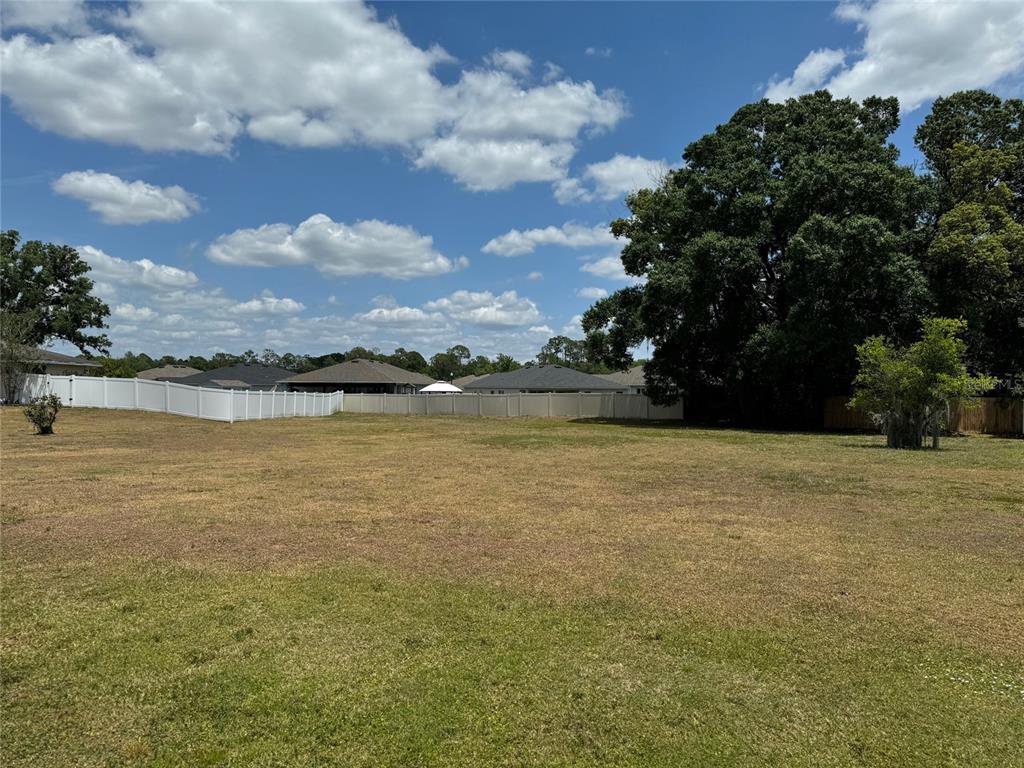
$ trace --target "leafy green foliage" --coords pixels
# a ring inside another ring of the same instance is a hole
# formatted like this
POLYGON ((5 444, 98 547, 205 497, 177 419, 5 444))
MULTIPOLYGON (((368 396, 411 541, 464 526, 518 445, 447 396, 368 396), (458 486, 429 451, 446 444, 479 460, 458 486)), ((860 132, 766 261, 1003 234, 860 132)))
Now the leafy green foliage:
POLYGON ((33 398, 24 409, 25 416, 36 428, 38 434, 43 435, 53 434, 53 425, 62 406, 59 396, 51 393, 33 398))
POLYGON ((723 402, 730 412, 752 418, 765 414, 790 421, 817 413, 820 398, 846 387, 854 369, 853 346, 871 333, 905 334, 926 306, 926 287, 913 255, 922 246, 916 235, 917 215, 928 190, 909 168, 898 164, 898 151, 886 138, 898 125, 898 105, 894 99, 839 100, 822 91, 780 104, 763 101, 742 107, 728 122, 685 148, 685 167, 670 173, 658 188, 640 191, 626 198, 632 217, 612 222, 613 234, 630 238, 621 255, 626 273, 647 279, 595 304, 583 317, 591 349, 613 368, 627 367, 630 349, 648 338, 656 348, 646 370, 650 394, 659 402, 672 402, 685 392, 697 402, 723 402))
POLYGON ((964 317, 968 322, 969 361, 974 369, 987 371, 1007 380, 1024 371, 1024 222, 1014 218, 1015 199, 1010 180, 1024 161, 1024 155, 1019 156, 1000 149, 986 149, 978 145, 958 143, 944 156, 950 171, 948 192, 953 205, 939 220, 937 232, 929 247, 925 267, 937 303, 944 311, 964 317))
POLYGON ((34 315, 30 313, 21 314, 0 310, 0 380, 2 384, 0 395, 6 403, 14 403, 18 398, 26 376, 34 367, 31 361, 33 349, 27 341, 31 336, 36 323, 34 315))
POLYGON ((660 186, 629 195, 630 217, 612 222, 612 233, 628 239, 621 256, 625 272, 641 280, 597 303, 583 316, 589 353, 615 369, 628 366, 634 347, 648 339, 656 349, 645 369, 650 394, 663 403, 685 394, 698 412, 752 420, 817 424, 823 397, 848 390, 857 366, 855 346, 867 336, 884 336, 904 345, 913 341, 920 316, 930 314, 967 319, 968 369, 996 374, 1005 391, 1024 380, 1024 102, 975 90, 938 100, 915 136, 929 173, 921 175, 901 163, 888 137, 899 125, 896 99, 869 98, 860 103, 819 92, 778 104, 762 101, 742 107, 729 121, 685 148, 685 167, 670 173, 660 186))
POLYGON ((110 342, 106 335, 86 333, 90 329, 103 328, 110 311, 107 305, 91 294, 94 284, 87 276, 90 268, 70 246, 30 240, 19 247, 20 235, 15 229, 0 233, 0 309, 13 314, 34 316, 34 324, 25 343, 35 347, 54 339, 63 339, 75 345, 85 354, 91 349, 102 351, 109 348, 110 342))
POLYGON ((939 434, 945 423, 950 405, 973 397, 991 387, 995 381, 990 377, 970 375, 964 362, 966 343, 959 337, 967 327, 963 319, 927 318, 922 321, 922 338, 905 349, 894 347, 882 336, 872 336, 856 347, 860 368, 854 380, 855 393, 849 405, 864 409, 874 416, 886 434, 889 448, 920 448, 925 434, 932 433, 934 447, 938 448, 939 434))

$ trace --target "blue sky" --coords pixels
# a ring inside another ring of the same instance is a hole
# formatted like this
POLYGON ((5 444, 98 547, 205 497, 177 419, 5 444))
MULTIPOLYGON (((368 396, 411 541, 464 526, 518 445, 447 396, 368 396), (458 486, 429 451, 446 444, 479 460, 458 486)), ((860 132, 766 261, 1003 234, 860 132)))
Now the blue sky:
POLYGON ((460 342, 481 354, 509 353, 526 360, 555 332, 578 336, 578 316, 596 297, 625 285, 605 226, 624 211, 622 196, 678 162, 684 146, 757 97, 781 98, 825 86, 845 96, 898 95, 906 109, 895 140, 908 161, 916 159, 911 136, 935 96, 966 87, 987 87, 1007 95, 1020 94, 1024 47, 1024 5, 973 3, 684 3, 666 4, 568 3, 347 4, 299 3, 90 4, 64 1, 3 5, 2 224, 27 238, 72 243, 93 266, 98 291, 114 309, 109 332, 115 351, 182 354, 266 348, 315 354, 364 346, 416 348, 426 355, 460 342))

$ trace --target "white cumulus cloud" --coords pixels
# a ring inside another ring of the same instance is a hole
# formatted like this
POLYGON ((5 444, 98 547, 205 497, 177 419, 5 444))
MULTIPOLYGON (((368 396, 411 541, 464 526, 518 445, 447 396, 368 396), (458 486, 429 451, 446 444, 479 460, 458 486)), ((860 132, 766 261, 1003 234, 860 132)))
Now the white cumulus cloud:
POLYGON ((544 82, 528 87, 520 82, 532 67, 528 55, 514 50, 495 51, 481 64, 441 80, 434 71, 455 61, 440 47, 421 48, 409 41, 394 20, 381 20, 373 8, 359 2, 329 3, 231 2, 227 0, 199 0, 179 3, 142 2, 111 9, 97 5, 36 3, 14 13, 25 20, 3 40, 0 55, 4 92, 14 109, 37 127, 67 136, 154 149, 228 155, 242 135, 291 147, 360 146, 401 148, 418 167, 437 167, 471 189, 500 189, 522 181, 552 181, 563 175, 582 135, 614 127, 626 115, 625 99, 617 91, 567 79, 549 68, 544 82), (24 29, 51 29, 51 40, 24 29), (95 16, 103 21, 92 28, 83 21, 95 16))
POLYGON ((327 274, 342 276, 356 276, 374 274, 401 279, 441 274, 454 271, 458 265, 437 251, 430 236, 422 235, 411 228, 376 220, 367 220, 349 224, 334 221, 324 214, 315 214, 295 227, 281 223, 263 225, 257 228, 239 230, 219 237, 208 247, 207 254, 211 260, 225 264, 249 266, 282 266, 308 264, 327 274))
POLYGON ((625 272, 619 255, 609 255, 584 263, 581 267, 581 271, 586 272, 597 277, 615 281, 630 281, 634 279, 625 272))
POLYGON ((458 290, 446 297, 428 302, 423 306, 428 310, 441 312, 455 320, 467 322, 483 327, 496 327, 529 326, 541 320, 542 316, 536 304, 526 297, 521 297, 513 290, 497 294, 487 291, 476 292, 464 290, 458 290))
POLYGON ((825 87, 837 96, 850 96, 859 100, 872 95, 898 97, 904 112, 915 109, 927 100, 963 89, 988 87, 1024 70, 1024 2, 947 2, 943 0, 920 0, 911 3, 900 0, 879 0, 873 3, 840 3, 835 14, 840 20, 855 23, 864 40, 858 50, 842 51, 827 48, 811 51, 790 76, 770 83, 765 95, 776 101, 825 87))
POLYGON ((65 173, 52 184, 56 192, 82 201, 105 222, 111 224, 139 224, 156 221, 167 222, 179 221, 190 216, 200 208, 196 197, 179 186, 158 187, 139 180, 129 182, 111 174, 88 170, 65 173))
POLYGON ((291 298, 277 298, 270 290, 264 290, 260 296, 247 301, 235 304, 230 311, 236 314, 252 316, 286 315, 299 313, 306 308, 303 304, 291 298))
POLYGON ((497 69, 507 71, 517 75, 524 76, 529 74, 532 64, 532 59, 526 54, 520 51, 514 50, 494 50, 486 59, 487 63, 497 69))
POLYGON ((576 295, 582 298, 593 300, 597 300, 605 298, 610 294, 606 289, 598 287, 585 287, 577 290, 576 295))
POLYGON ((554 184, 555 197, 560 203, 603 201, 622 199, 625 195, 638 189, 657 187, 669 169, 668 163, 663 160, 617 154, 608 160, 587 165, 580 177, 563 178, 554 184))
POLYGON ((601 224, 589 227, 572 222, 568 222, 559 227, 552 226, 524 230, 514 229, 487 242, 482 248, 483 252, 509 257, 532 253, 537 247, 548 246, 558 246, 572 248, 582 248, 598 246, 610 246, 615 244, 616 240, 609 230, 607 225, 601 224))
POLYGON ((77 248, 80 255, 91 267, 90 277, 107 284, 169 289, 195 286, 199 281, 195 273, 171 266, 155 263, 147 258, 131 261, 111 256, 99 249, 86 245, 77 248))

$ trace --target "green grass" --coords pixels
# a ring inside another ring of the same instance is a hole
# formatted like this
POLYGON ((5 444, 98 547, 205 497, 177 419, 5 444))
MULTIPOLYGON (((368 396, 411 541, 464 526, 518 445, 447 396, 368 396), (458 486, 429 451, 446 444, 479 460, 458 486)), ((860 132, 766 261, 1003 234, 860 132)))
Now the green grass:
POLYGON ((886 452, 869 436, 785 434, 542 421, 350 416, 227 426, 166 417, 81 410, 62 412, 54 438, 32 438, 8 410, 3 414, 2 753, 4 765, 675 766, 1024 766, 1024 489, 1024 442, 983 438, 956 439, 940 454, 886 452))

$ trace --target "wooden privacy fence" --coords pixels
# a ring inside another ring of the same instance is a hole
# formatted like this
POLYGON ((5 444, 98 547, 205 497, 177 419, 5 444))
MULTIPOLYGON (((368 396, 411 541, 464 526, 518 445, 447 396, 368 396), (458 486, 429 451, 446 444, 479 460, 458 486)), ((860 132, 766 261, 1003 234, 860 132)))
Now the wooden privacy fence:
MULTIPOLYGON (((956 406, 951 410, 949 428, 953 432, 971 432, 1001 435, 1024 434, 1024 398, 1014 398, 978 397, 978 404, 973 407, 956 406)), ((824 429, 846 430, 876 429, 869 415, 864 410, 847 408, 848 396, 827 397, 824 406, 824 429)))
POLYGON ((523 416, 644 420, 678 420, 683 418, 683 405, 682 401, 672 406, 656 406, 644 395, 613 394, 574 392, 570 393, 452 394, 404 394, 400 395, 378 394, 346 394, 342 408, 345 412, 391 414, 511 417, 523 416))
POLYGON ((298 416, 325 416, 342 410, 343 393, 277 392, 272 391, 228 390, 198 387, 168 382, 129 378, 63 376, 34 374, 27 376, 21 395, 21 401, 43 394, 57 394, 65 406, 140 410, 166 413, 229 422, 298 416))

